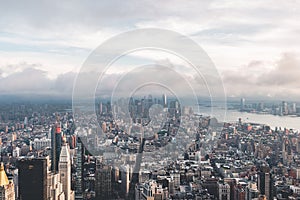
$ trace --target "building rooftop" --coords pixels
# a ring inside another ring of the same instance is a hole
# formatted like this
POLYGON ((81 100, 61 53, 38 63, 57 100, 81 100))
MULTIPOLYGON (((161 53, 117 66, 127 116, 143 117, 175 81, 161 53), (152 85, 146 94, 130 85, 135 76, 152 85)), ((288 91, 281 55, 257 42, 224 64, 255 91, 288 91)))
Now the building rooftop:
POLYGON ((1 163, 0 168, 0 186, 4 186, 9 184, 9 180, 8 179, 5 170, 4 172, 4 167, 3 163, 1 163))

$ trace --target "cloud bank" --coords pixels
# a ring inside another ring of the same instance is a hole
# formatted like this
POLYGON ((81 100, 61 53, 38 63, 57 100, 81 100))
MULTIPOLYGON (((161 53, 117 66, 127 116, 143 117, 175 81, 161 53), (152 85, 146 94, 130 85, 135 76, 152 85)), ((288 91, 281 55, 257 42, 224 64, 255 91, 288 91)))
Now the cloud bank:
MULTIPOLYGON (((255 60, 235 70, 223 72, 221 75, 226 93, 228 97, 250 97, 280 99, 295 99, 300 98, 300 80, 299 76, 300 72, 300 59, 296 54, 290 53, 285 53, 277 60, 270 62, 255 60)), ((48 77, 46 71, 37 69, 38 65, 28 65, 24 70, 4 76, 0 77, 0 94, 27 94, 52 95, 71 98, 73 90, 73 85, 77 74, 73 72, 62 73, 53 79, 48 77)), ((112 90, 117 89, 126 95, 133 91, 127 91, 128 88, 135 88, 137 82, 143 82, 144 77, 155 77, 155 80, 162 80, 166 81, 171 89, 174 88, 184 91, 183 80, 193 85, 197 85, 198 89, 196 92, 201 97, 200 93, 204 96, 209 96, 204 80, 200 83, 188 76, 177 76, 178 73, 166 68, 157 66, 144 71, 140 70, 134 71, 128 74, 118 73, 106 74, 103 78, 101 82, 99 82, 101 91, 110 94, 112 90)), ((207 87, 220 87, 210 83, 207 87)), ((224 88, 215 88, 215 90, 220 90, 224 88)), ((181 67, 175 65, 174 69, 181 67)))
POLYGON ((251 62, 247 65, 240 68, 234 71, 228 71, 223 73, 223 78, 225 86, 228 96, 237 97, 242 97, 240 96, 249 97, 274 98, 275 99, 298 99, 300 96, 300 77, 299 79, 300 71, 300 60, 298 56, 292 53, 284 53, 280 59, 275 61, 272 63, 261 61, 255 61, 251 62))

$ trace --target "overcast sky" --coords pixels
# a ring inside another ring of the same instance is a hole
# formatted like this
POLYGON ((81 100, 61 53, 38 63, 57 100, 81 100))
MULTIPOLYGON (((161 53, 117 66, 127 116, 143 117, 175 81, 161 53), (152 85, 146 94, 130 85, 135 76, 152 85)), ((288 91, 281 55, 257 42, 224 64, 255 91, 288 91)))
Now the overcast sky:
MULTIPOLYGON (((300 2, 295 0, 280 1, 282 0, 246 1, 231 0, 201 1, 179 1, 175 0, 155 1, 113 1, 109 0, 105 1, 16 1, 1 1, 0 14, 0 94, 16 94, 20 93, 70 95, 72 91, 73 79, 90 53, 104 41, 117 34, 137 28, 164 28, 175 31, 188 36, 198 43, 207 53, 220 73, 228 97, 253 97, 273 99, 291 99, 298 100, 300 96, 300 21, 300 2)), ((156 56, 152 56, 159 63, 163 62, 156 56)))

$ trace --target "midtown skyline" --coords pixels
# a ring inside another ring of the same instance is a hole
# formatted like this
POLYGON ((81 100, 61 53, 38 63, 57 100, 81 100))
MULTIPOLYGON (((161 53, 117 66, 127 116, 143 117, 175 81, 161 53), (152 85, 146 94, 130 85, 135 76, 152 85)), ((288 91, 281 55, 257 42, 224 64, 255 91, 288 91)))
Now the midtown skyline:
MULTIPOLYGON (((89 54, 104 41, 117 34, 138 28, 164 28, 178 32, 189 37, 199 44, 213 61, 223 81, 227 97, 238 99, 242 97, 259 99, 298 100, 300 83, 297 77, 300 71, 299 66, 299 45, 298 38, 299 32, 297 28, 300 4, 295 1, 263 1, 253 1, 249 2, 224 0, 205 2, 190 1, 183 3, 179 1, 167 1, 154 4, 146 0, 141 4, 134 1, 125 2, 107 1, 93 5, 89 3, 82 4, 78 1, 70 3, 46 2, 34 3, 32 8, 23 9, 23 2, 3 2, 0 9, 2 14, 0 21, 0 95, 33 96, 54 96, 60 98, 70 98, 72 93, 74 78, 89 54)), ((161 56, 147 51, 131 55, 118 65, 122 68, 142 63, 150 60, 157 64, 168 63, 180 68, 183 63, 174 58, 161 56)), ((109 74, 112 79, 120 75, 115 71, 109 74)), ((176 84, 174 80, 170 79, 170 84, 176 84)))
POLYGON ((11 1, 1 2, 0 14, 0 200, 111 200, 169 200, 184 199, 207 200, 267 200, 300 199, 300 51, 299 34, 300 4, 295 0, 269 0, 261 1, 229 0, 191 1, 169 0, 162 1, 138 0, 69 1, 11 1))

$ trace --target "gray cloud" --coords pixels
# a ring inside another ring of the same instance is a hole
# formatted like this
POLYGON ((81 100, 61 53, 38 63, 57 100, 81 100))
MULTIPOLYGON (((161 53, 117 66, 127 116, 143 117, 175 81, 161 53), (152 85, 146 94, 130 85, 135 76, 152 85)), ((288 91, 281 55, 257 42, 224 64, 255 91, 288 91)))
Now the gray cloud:
POLYGON ((266 86, 270 85, 278 87, 278 86, 285 87, 300 87, 300 81, 299 77, 300 73, 300 61, 298 57, 294 54, 290 53, 285 53, 280 60, 276 63, 275 67, 276 68, 268 73, 266 73, 262 74, 261 79, 261 84, 266 86))
POLYGON ((29 91, 29 90, 41 92, 45 89, 49 89, 49 87, 51 84, 51 80, 47 78, 46 73, 45 71, 40 70, 32 68, 27 68, 20 72, 14 73, 4 78, 0 79, 0 91, 3 93, 25 93, 29 91))
POLYGON ((55 79, 54 88, 57 92, 68 93, 72 92, 73 88, 74 81, 76 77, 76 73, 72 72, 66 72, 68 73, 61 74, 55 79))
MULTIPOLYGON (((295 53, 284 53, 281 58, 273 63, 268 63, 258 60, 251 61, 248 65, 241 67, 239 71, 226 71, 222 73, 223 80, 226 92, 229 97, 257 97, 266 98, 270 97, 280 99, 299 98, 300 83, 299 79, 300 69, 300 60, 295 53), (267 64, 268 71, 265 69, 267 64)), ((187 84, 184 82, 188 82, 195 88, 198 95, 209 96, 204 80, 196 80, 195 77, 182 76, 175 70, 181 66, 172 65, 170 69, 156 66, 141 70, 135 70, 127 74, 106 74, 98 86, 98 93, 100 88, 102 94, 111 94, 111 91, 114 89, 122 95, 128 96, 132 89, 137 87, 146 80, 153 81, 163 80, 169 88, 174 90, 181 94, 191 94, 187 84)), ((71 98, 73 88, 73 84, 76 77, 76 73, 72 72, 61 74, 53 80, 47 76, 47 72, 33 67, 38 65, 29 66, 22 71, 11 74, 5 77, 0 78, 0 94, 22 94, 53 95, 71 98)), ((208 82, 208 87, 216 91, 220 91, 220 86, 216 85, 212 82, 208 82)), ((87 73, 85 82, 82 87, 90 87, 89 82, 89 76, 87 73)), ((158 90, 156 85, 152 89, 158 90)), ((166 64, 166 61, 159 64, 166 64)))
POLYGON ((29 94, 36 95, 58 95, 64 97, 69 96, 70 98, 72 92, 73 84, 76 73, 71 72, 59 75, 56 79, 51 79, 46 75, 48 75, 46 71, 42 70, 32 67, 27 67, 22 71, 13 73, 5 77, 0 78, 0 93, 3 95, 25 95, 29 94))
POLYGON ((271 67, 269 71, 258 69, 261 68, 264 62, 262 61, 254 61, 250 62, 247 66, 241 67, 239 71, 228 71, 223 73, 223 79, 228 96, 236 96, 259 97, 269 97, 287 99, 300 97, 299 90, 300 92, 300 81, 299 77, 300 71, 300 61, 297 55, 292 53, 284 53, 281 58, 274 63, 272 69, 271 67))

